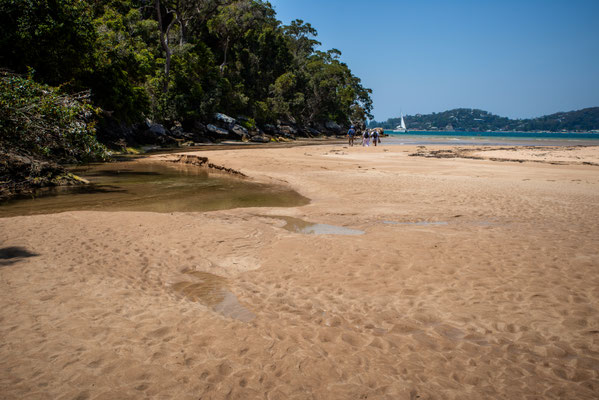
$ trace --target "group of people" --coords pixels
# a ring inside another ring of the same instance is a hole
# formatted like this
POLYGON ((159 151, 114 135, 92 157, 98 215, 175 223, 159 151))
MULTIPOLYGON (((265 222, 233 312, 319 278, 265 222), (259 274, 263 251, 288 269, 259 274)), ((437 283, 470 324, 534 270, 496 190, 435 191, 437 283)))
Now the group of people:
POLYGON ((361 134, 356 130, 354 126, 351 126, 347 134, 350 148, 354 143, 355 137, 360 135, 362 139, 362 146, 369 147, 371 140, 374 146, 381 142, 379 132, 376 128, 371 130, 365 128, 361 134))

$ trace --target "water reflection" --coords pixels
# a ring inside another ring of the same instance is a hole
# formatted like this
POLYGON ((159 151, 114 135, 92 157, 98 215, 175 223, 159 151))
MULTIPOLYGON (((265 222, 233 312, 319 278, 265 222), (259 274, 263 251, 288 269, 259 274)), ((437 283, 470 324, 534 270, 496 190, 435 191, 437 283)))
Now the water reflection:
POLYGON ((172 284, 172 288, 192 301, 200 303, 210 308, 214 311, 226 317, 236 319, 244 322, 248 322, 254 319, 255 315, 250 311, 239 303, 237 297, 227 288, 227 280, 223 277, 200 271, 184 271, 184 273, 194 278, 194 281, 183 281, 172 284))
POLYGON ((42 190, 36 193, 33 198, 13 200, 0 205, 0 217, 21 215, 44 214, 78 210, 119 211, 183 212, 208 211, 244 207, 292 207, 306 204, 310 201, 296 192, 283 187, 250 182, 220 174, 209 174, 207 170, 190 165, 138 162, 120 162, 75 168, 71 171, 92 183, 90 185, 61 187, 42 190))
POLYGON ((401 225, 422 226, 441 226, 448 225, 448 222, 433 222, 425 221, 407 222, 387 221, 383 221, 384 224, 395 225, 401 225))
POLYGON ((298 218, 283 216, 266 216, 264 217, 283 220, 287 223, 283 228, 291 232, 306 234, 323 235, 327 234, 336 235, 361 235, 365 233, 364 231, 326 224, 311 223, 298 218))

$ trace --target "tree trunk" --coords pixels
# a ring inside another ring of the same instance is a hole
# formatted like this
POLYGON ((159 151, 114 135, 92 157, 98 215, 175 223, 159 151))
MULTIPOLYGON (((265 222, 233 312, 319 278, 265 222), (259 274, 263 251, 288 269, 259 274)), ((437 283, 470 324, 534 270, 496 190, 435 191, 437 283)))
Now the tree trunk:
POLYGON ((228 36, 225 43, 224 54, 224 58, 223 62, 220 66, 220 72, 222 76, 224 73, 224 69, 226 65, 227 61, 227 55, 229 44, 229 38, 228 36))
POLYGON ((160 8, 160 0, 155 0, 155 4, 160 32, 160 41, 166 55, 165 60, 165 80, 163 90, 165 94, 168 89, 168 85, 169 79, 171 58, 172 56, 172 51, 169 46, 168 41, 168 33, 172 25, 172 21, 169 25, 165 31, 163 27, 163 23, 162 16, 160 8))
POLYGON ((176 19, 179 24, 180 28, 180 41, 179 43, 181 47, 186 43, 187 29, 187 25, 186 27, 187 19, 185 18, 186 12, 182 1, 177 1, 176 5, 174 10, 175 12, 176 19))

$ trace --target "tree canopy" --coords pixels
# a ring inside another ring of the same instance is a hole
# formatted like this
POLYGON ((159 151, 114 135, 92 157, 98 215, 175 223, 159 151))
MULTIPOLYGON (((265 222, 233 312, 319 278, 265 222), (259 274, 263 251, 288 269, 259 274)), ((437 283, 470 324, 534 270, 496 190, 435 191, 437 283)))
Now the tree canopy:
POLYGON ((215 111, 253 119, 260 123, 271 123, 280 120, 291 120, 308 126, 328 121, 344 125, 366 120, 372 108, 371 93, 341 60, 339 50, 318 51, 317 31, 308 23, 297 19, 286 26, 277 20, 273 7, 267 1, 251 0, 0 0, 0 67, 22 74, 31 71, 35 81, 60 87, 62 91, 73 92, 90 89, 93 104, 102 108, 106 114, 121 121, 132 122, 148 118, 157 122, 177 120, 183 122, 210 118, 215 111))

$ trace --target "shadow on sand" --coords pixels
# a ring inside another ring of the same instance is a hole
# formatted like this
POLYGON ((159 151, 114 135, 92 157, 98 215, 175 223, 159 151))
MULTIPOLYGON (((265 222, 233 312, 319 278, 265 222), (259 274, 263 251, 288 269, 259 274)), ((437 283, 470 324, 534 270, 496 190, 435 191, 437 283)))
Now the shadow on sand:
POLYGON ((23 258, 38 256, 38 254, 30 252, 30 251, 22 247, 18 247, 8 247, 0 248, 0 267, 11 265, 19 261, 23 258))

